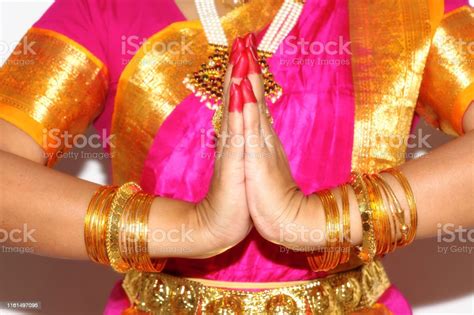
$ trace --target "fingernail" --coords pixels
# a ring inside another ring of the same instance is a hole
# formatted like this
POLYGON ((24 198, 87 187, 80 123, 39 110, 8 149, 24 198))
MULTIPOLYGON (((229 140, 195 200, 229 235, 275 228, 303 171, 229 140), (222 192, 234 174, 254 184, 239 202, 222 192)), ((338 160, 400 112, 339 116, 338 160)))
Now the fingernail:
POLYGON ((231 77, 234 78, 243 78, 247 76, 249 72, 249 58, 247 53, 242 53, 240 58, 234 63, 233 62, 233 67, 231 77))
POLYGON ((245 44, 243 39, 239 37, 236 40, 235 38, 232 48, 230 58, 230 63, 235 65, 241 57, 245 49, 245 44))
POLYGON ((244 103, 243 99, 243 95, 241 87, 235 83, 232 83, 230 87, 230 93, 229 108, 229 112, 242 112, 244 103))
POLYGON ((248 60, 249 65, 248 66, 248 74, 261 74, 261 68, 258 61, 258 57, 256 57, 255 53, 250 50, 247 50, 247 54, 249 55, 248 60))
POLYGON ((261 68, 258 62, 258 54, 255 35, 252 33, 248 33, 244 39, 245 48, 247 49, 247 54, 249 58, 249 74, 260 74, 261 72, 261 68))
POLYGON ((256 38, 254 34, 255 33, 249 33, 245 36, 244 41, 244 43, 246 48, 256 48, 256 38))
POLYGON ((251 83, 247 77, 245 77, 241 82, 241 86, 243 102, 244 104, 251 103, 257 103, 257 100, 253 91, 253 87, 252 87, 251 83))

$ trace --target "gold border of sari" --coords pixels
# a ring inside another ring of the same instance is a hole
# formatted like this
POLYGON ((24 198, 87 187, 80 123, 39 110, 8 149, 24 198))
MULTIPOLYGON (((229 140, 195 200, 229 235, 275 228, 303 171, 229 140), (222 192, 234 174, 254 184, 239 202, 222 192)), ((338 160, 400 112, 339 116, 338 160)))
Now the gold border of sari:
POLYGON ((32 137, 34 141, 42 147, 48 159, 48 166, 52 166, 59 156, 70 148, 65 147, 65 140, 59 140, 67 134, 70 140, 72 136, 82 133, 101 111, 107 94, 108 84, 108 69, 99 59, 83 46, 64 35, 51 30, 33 27, 29 29, 11 55, 0 70, 0 118, 9 122, 22 130, 32 137))
POLYGON ((429 122, 434 126, 442 129, 445 133, 453 135, 463 135, 463 115, 474 98, 474 55, 469 50, 469 43, 474 42, 474 9, 464 6, 447 14, 441 22, 435 33, 420 91, 420 96, 417 111, 429 122))
POLYGON ((355 100, 355 115, 354 140, 352 158, 352 169, 361 172, 370 173, 398 165, 404 162, 408 136, 419 92, 423 73, 431 42, 431 31, 429 5, 427 0, 358 0, 350 2, 350 27, 353 55, 352 59, 355 100))

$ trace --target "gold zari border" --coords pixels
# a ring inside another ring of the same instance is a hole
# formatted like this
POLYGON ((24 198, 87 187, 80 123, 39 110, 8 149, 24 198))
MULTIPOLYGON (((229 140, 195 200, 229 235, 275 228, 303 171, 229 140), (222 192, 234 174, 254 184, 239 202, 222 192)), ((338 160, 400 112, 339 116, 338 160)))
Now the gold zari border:
POLYGON ((406 141, 410 128, 424 68, 430 45, 431 30, 428 0, 382 0, 378 1, 366 0, 350 1, 350 28, 352 44, 352 57, 355 100, 355 112, 354 141, 352 159, 352 169, 357 172, 370 173, 398 165, 405 161, 406 141))
POLYGON ((420 97, 417 111, 431 124, 442 129, 446 133, 453 135, 463 135, 462 121, 465 111, 474 98, 474 54, 472 46, 474 39, 474 9, 466 6, 448 14, 442 21, 434 36, 426 67, 420 92, 420 97))
MULTIPOLYGON (((129 272, 124 280, 123 285, 132 305, 136 310, 150 314, 274 314, 278 311, 287 314, 343 314, 372 307, 390 285, 389 280, 380 262, 374 262, 352 271, 345 272, 335 275, 301 284, 289 286, 282 282, 279 288, 269 289, 258 291, 250 291, 226 288, 221 282, 218 287, 208 285, 209 281, 205 284, 196 281, 160 273, 149 273, 129 272)), ((249 282, 248 287, 253 286, 249 282)))
POLYGON ((48 165, 52 165, 61 153, 67 150, 73 136, 82 133, 100 112, 107 94, 108 84, 108 75, 106 66, 85 48, 62 34, 50 30, 35 28, 31 28, 23 38, 0 70, 0 118, 13 124, 27 133, 43 148, 48 159, 48 165), (70 140, 64 140, 66 136, 70 140))

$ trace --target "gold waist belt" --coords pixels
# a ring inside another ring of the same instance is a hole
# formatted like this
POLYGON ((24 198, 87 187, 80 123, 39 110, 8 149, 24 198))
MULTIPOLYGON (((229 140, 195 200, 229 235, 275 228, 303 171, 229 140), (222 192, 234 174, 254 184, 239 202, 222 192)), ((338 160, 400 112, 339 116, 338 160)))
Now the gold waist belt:
MULTIPOLYGON (((258 290, 244 289, 232 289, 223 287, 222 282, 215 282, 216 286, 209 285, 214 281, 200 281, 177 277, 161 273, 145 273, 134 271, 128 273, 125 278, 123 286, 130 300, 133 309, 150 314, 315 314, 341 314, 372 307, 389 285, 389 280, 380 261, 376 261, 357 269, 332 275, 325 278, 302 282, 296 285, 283 282, 276 288, 258 290)), ((225 282, 231 286, 233 282, 225 282)))

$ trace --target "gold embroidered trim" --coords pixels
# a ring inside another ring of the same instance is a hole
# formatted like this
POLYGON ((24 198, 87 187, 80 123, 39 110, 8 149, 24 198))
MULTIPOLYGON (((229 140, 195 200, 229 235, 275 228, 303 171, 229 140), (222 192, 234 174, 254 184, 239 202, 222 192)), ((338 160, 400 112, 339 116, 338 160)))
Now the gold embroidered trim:
POLYGON ((436 31, 428 58, 421 88, 419 102, 417 110, 430 124, 440 128, 445 132, 452 135, 459 135, 463 134, 462 122, 464 113, 469 105, 474 99, 474 49, 472 45, 474 41, 474 9, 466 6, 452 12, 445 17, 436 31))
POLYGON ((352 0, 350 4, 350 28, 352 44, 352 57, 355 100, 355 114, 354 141, 352 157, 352 169, 359 172, 368 173, 395 166, 405 161, 406 141, 410 128, 427 55, 429 50, 431 32, 428 0, 352 0))
POLYGON ((48 158, 48 165, 52 165, 61 153, 69 149, 71 142, 72 136, 82 133, 100 112, 107 94, 108 84, 108 76, 107 69, 104 64, 84 47, 65 36, 50 30, 31 28, 23 38, 0 70, 0 118, 10 122, 26 132, 43 148, 48 158), (59 139, 65 136, 69 137, 68 141, 59 139))

